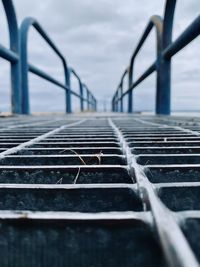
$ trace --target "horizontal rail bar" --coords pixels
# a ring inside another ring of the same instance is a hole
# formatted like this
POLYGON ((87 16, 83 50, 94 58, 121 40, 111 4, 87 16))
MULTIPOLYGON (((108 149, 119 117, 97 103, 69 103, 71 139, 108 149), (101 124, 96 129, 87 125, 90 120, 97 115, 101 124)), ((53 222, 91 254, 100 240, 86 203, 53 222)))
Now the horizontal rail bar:
POLYGON ((197 37, 200 35, 200 16, 198 16, 186 29, 176 40, 163 51, 163 57, 167 59, 171 58, 172 57, 186 46, 197 37))
POLYGON ((161 39, 163 24, 162 18, 159 16, 155 15, 151 17, 149 23, 148 23, 144 32, 131 58, 131 64, 129 65, 133 64, 133 62, 135 58, 139 52, 145 41, 153 28, 154 27, 156 27, 157 33, 157 45, 161 46, 161 39))
POLYGON ((81 78, 79 76, 73 68, 70 68, 70 72, 74 74, 73 75, 77 78, 79 82, 81 82, 81 78))
POLYGON ((128 68, 124 70, 126 71, 124 71, 119 84, 117 88, 119 89, 122 85, 123 87, 123 81, 126 76, 127 75, 129 71, 128 69, 128 68))
POLYGON ((156 62, 154 62, 141 76, 137 79, 127 91, 122 94, 122 98, 123 97, 136 87, 138 85, 146 78, 153 73, 156 69, 156 62))
POLYGON ((6 48, 2 45, 0 43, 0 57, 5 59, 6 60, 11 62, 12 63, 17 63, 19 60, 19 55, 11 50, 10 50, 6 48))
POLYGON ((84 99, 82 100, 86 101, 88 100, 82 97, 77 93, 76 92, 69 89, 69 87, 63 84, 57 80, 53 78, 45 72, 43 71, 31 64, 29 64, 29 70, 32 74, 33 73, 38 76, 43 78, 43 79, 47 80, 56 85, 66 90, 70 90, 71 94, 73 94, 73 95, 78 97, 79 98, 84 99))
POLYGON ((63 84, 49 75, 45 72, 36 67, 31 64, 29 64, 29 71, 34 74, 48 81, 49 81, 54 84, 66 90, 70 90, 69 87, 63 84))
POLYGON ((133 54, 132 58, 135 58, 136 56, 139 52, 146 39, 151 31, 154 25, 151 20, 150 21, 147 25, 145 30, 136 48, 134 53, 133 54))

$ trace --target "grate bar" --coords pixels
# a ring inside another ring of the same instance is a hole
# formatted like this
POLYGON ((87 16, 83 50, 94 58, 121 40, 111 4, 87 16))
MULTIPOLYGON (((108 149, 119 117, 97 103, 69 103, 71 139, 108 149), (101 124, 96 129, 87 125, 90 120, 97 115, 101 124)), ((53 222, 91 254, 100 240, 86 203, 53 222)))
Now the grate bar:
MULTIPOLYGON (((200 163, 198 142, 199 138, 194 132, 200 131, 200 123, 196 118, 195 125, 187 120, 172 117, 168 119, 160 117, 119 115, 105 116, 71 116, 67 119, 63 116, 56 116, 51 119, 44 117, 35 117, 10 119, 7 123, 16 127, 0 132, 0 200, 0 219, 2 240, 1 259, 9 258, 11 263, 19 261, 15 258, 15 251, 12 247, 19 248, 17 254, 21 253, 24 258, 22 266, 27 266, 28 261, 31 267, 36 267, 39 262, 45 263, 41 258, 36 257, 34 246, 45 253, 50 252, 45 258, 49 266, 51 254, 60 255, 60 244, 65 247, 63 257, 56 257, 53 266, 64 266, 69 263, 69 266, 83 266, 79 257, 72 257, 74 248, 77 248, 77 253, 85 257, 82 246, 87 253, 87 261, 83 260, 87 266, 94 265, 96 258, 105 258, 105 262, 99 261, 100 267, 109 266, 108 259, 112 259, 112 266, 121 267, 140 266, 198 266, 195 256, 200 259, 198 247, 198 242, 193 242, 200 228, 199 202, 200 188, 200 163), (64 264, 60 264, 57 259, 62 259, 64 264), (91 248, 96 252, 93 256, 91 248), (68 262, 69 257, 74 258, 68 262)), ((3 128, 9 125, 5 123, 3 128)))
POLYGON ((25 142, 24 143, 17 146, 13 148, 11 148, 5 151, 0 153, 0 159, 4 158, 7 155, 9 155, 17 152, 27 147, 35 144, 36 143, 41 141, 47 137, 48 137, 65 129, 68 127, 79 124, 84 122, 86 120, 80 120, 82 121, 75 122, 71 124, 64 126, 60 126, 59 128, 52 130, 51 131, 44 134, 29 141, 25 142))
MULTIPOLYGON (((136 159, 132 153, 122 133, 116 125, 109 119, 110 124, 113 129, 118 137, 122 147, 125 151, 130 168, 133 168, 135 171, 136 179, 144 204, 148 205, 145 202, 149 201, 149 203, 159 236, 161 244, 167 260, 170 266, 199 266, 199 265, 184 236, 178 225, 174 219, 173 215, 164 207, 158 198, 154 191, 154 189, 148 179, 142 167, 138 163, 137 165, 136 159), (173 245, 173 252, 171 249, 173 245)), ((137 119, 137 121, 144 121, 137 119)))

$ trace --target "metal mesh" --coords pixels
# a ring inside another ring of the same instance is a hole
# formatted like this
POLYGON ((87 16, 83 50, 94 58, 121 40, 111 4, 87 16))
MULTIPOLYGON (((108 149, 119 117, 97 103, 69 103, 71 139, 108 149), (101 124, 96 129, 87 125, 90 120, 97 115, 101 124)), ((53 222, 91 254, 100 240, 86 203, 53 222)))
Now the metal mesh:
POLYGON ((51 117, 47 116, 15 117, 1 118, 0 139, 0 249, 0 266, 98 266, 197 266, 200 259, 199 246, 200 218, 199 214, 200 178, 199 152, 200 146, 200 121, 196 119, 177 117, 166 117, 115 115, 108 116, 57 116, 51 117))

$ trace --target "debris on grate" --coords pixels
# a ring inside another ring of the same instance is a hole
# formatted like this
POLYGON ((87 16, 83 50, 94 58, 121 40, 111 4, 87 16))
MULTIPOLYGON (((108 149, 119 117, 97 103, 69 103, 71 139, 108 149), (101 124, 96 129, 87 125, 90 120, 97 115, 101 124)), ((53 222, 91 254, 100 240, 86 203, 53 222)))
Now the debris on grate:
POLYGON ((41 266, 92 266, 107 267, 114 266, 118 267, 143 266, 197 266, 200 259, 195 229, 199 230, 200 207, 199 203, 200 187, 200 120, 196 119, 194 123, 190 124, 189 119, 178 117, 113 115, 103 116, 98 117, 58 116, 50 118, 41 116, 6 118, 1 118, 0 139, 0 208, 1 239, 0 262, 1 266, 26 266, 37 267, 39 261, 41 266), (64 257, 59 257, 62 250, 64 257))

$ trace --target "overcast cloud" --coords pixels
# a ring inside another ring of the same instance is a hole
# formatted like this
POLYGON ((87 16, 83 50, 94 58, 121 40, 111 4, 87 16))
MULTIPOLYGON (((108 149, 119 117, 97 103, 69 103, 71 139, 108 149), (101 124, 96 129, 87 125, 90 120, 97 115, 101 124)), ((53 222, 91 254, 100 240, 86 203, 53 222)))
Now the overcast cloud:
MULTIPOLYGON (((80 75, 102 105, 103 99, 107 99, 107 108, 111 107, 109 101, 115 90, 121 75, 128 63, 132 53, 151 15, 155 14, 162 15, 165 1, 161 0, 94 0, 36 0, 32 1, 22 0, 14 0, 19 24, 27 16, 35 17, 41 24, 65 56, 68 62, 80 75)), ((198 38, 187 47, 173 59, 172 108, 182 110, 199 110, 200 86, 200 39, 198 38)), ((64 111, 65 104, 63 90, 30 74, 31 111, 64 111)), ((61 63, 35 31, 31 29, 29 48, 30 53, 29 61, 45 70, 59 80, 64 81, 61 63)), ((173 38, 177 37, 185 28, 200 12, 200 0, 180 0, 177 5, 173 38)), ((136 110, 153 110, 155 97, 155 75, 153 74, 134 90, 134 102, 136 110)), ((153 31, 136 60, 135 79, 155 60, 155 38, 153 31)), ((0 58, 0 110, 6 112, 9 108, 9 90, 8 63, 0 58)), ((0 40, 4 45, 8 45, 6 23, 1 4, 0 5, 0 40)), ((77 82, 72 81, 74 90, 78 90, 77 82)), ((77 110, 78 101, 74 100, 74 106, 77 110)))

